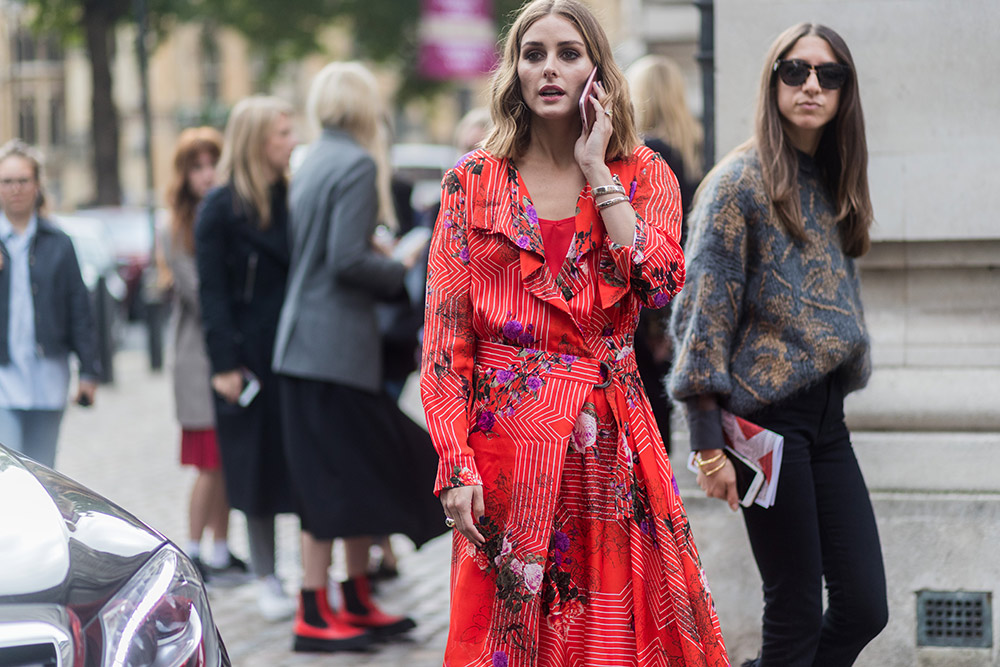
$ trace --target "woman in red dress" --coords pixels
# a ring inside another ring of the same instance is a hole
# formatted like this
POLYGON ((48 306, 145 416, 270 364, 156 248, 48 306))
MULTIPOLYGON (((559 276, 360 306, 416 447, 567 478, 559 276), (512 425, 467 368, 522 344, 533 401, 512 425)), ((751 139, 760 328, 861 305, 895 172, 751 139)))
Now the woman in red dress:
POLYGON ((444 177, 442 205, 431 247, 421 390, 429 429, 440 459, 436 488, 455 533, 452 563, 451 625, 444 661, 446 666, 673 665, 723 666, 729 664, 713 604, 671 469, 636 369, 632 340, 641 306, 662 307, 682 288, 685 264, 679 244, 681 209, 677 182, 660 157, 637 140, 625 78, 613 60, 607 37, 589 10, 575 0, 537 0, 523 8, 508 35, 492 87, 494 128, 482 149, 467 156, 444 177), (577 103, 595 66, 599 82, 585 102, 594 116, 585 130, 577 103))

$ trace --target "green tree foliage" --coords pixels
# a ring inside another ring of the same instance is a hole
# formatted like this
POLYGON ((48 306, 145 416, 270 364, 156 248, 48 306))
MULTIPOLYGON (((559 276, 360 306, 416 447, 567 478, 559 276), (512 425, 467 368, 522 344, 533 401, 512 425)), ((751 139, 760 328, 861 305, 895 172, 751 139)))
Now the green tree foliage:
MULTIPOLYGON (((264 61, 264 85, 276 74, 280 65, 323 50, 319 40, 322 29, 336 22, 345 22, 350 28, 355 45, 354 57, 392 64, 400 68, 402 85, 399 95, 400 100, 432 94, 447 88, 447 84, 423 80, 416 71, 420 0, 146 0, 149 22, 154 32, 161 34, 176 21, 209 22, 230 27, 243 34, 264 61)), ((118 173, 118 118, 112 102, 110 64, 114 54, 114 28, 122 22, 133 20, 134 0, 24 0, 34 10, 36 30, 60 35, 66 43, 84 43, 90 57, 93 75, 93 137, 95 149, 96 204, 119 204, 121 197, 118 173)), ((521 0, 493 0, 500 34, 506 30, 521 0)))

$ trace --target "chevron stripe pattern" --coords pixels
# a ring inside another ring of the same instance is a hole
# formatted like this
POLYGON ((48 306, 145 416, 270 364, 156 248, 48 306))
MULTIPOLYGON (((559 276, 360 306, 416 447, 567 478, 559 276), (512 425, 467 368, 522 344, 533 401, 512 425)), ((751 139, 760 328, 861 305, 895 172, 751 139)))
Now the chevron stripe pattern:
POLYGON ((574 241, 557 275, 548 268, 531 197, 514 164, 477 150, 444 176, 441 211, 432 238, 428 277, 421 392, 429 430, 441 460, 435 489, 482 484, 487 512, 477 522, 488 543, 479 549, 455 533, 451 583, 452 614, 444 665, 452 667, 667 666, 721 667, 729 664, 713 603, 667 457, 635 367, 632 341, 641 306, 664 305, 684 284, 684 263, 680 245, 680 201, 676 180, 658 155, 641 146, 630 158, 608 163, 616 180, 635 191, 636 232, 632 246, 618 246, 606 238, 589 186, 579 194, 574 241))

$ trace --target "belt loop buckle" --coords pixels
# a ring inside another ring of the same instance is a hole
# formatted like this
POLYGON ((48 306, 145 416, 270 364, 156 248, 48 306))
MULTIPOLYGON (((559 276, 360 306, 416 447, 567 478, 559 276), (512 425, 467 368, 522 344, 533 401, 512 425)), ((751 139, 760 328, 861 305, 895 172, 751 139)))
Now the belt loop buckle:
POLYGON ((612 379, 612 367, 607 361, 601 360, 599 364, 602 381, 594 386, 597 388, 605 388, 611 385, 612 379))

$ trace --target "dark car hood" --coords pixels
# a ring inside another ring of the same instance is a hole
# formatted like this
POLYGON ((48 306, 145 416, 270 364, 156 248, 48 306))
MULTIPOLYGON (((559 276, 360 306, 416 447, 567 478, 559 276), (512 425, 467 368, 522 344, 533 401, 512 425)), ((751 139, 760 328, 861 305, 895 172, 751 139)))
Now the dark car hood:
POLYGON ((108 600, 166 540, 126 511, 70 479, 0 446, 0 603, 53 603, 71 607, 85 626, 108 600))

